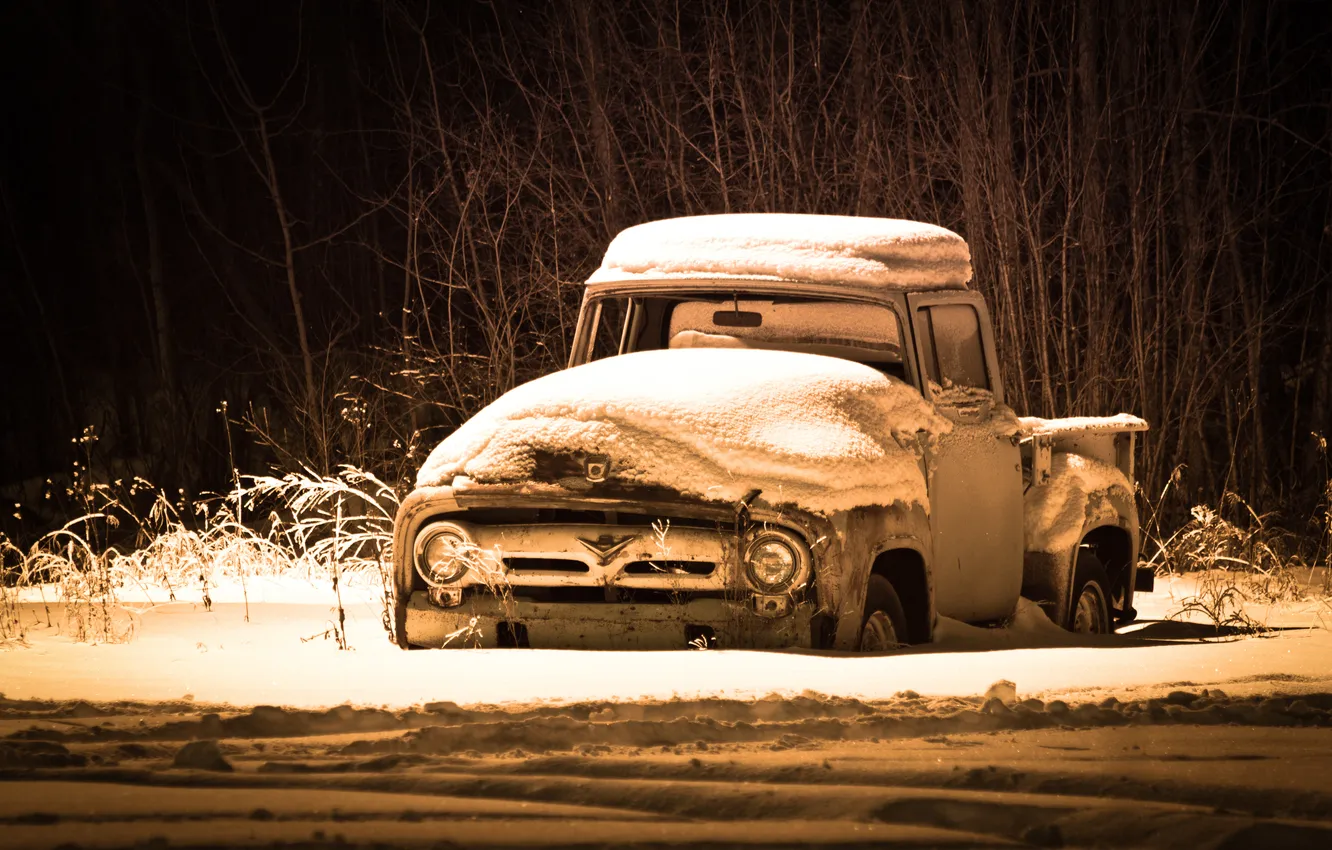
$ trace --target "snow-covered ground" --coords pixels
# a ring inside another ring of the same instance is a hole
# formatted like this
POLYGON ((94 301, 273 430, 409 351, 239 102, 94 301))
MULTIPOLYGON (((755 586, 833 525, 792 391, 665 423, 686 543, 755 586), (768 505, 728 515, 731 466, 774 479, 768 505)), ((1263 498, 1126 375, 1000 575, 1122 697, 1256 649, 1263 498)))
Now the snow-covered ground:
POLYGON ((171 846, 559 846, 959 846, 1332 847, 1332 612, 1324 600, 1248 611, 1277 629, 1267 636, 1205 641, 1206 623, 1162 619, 1205 590, 1189 578, 1158 582, 1159 592, 1138 600, 1143 621, 1123 635, 1079 642, 1026 605, 1005 630, 942 622, 936 646, 873 658, 789 652, 592 653, 519 650, 400 651, 387 642, 373 585, 344 585, 350 651, 325 636, 334 619, 331 589, 293 580, 250 580, 248 622, 240 588, 212 588, 212 610, 183 595, 167 604, 165 591, 136 589, 131 642, 99 645, 75 642, 57 628, 62 611, 30 592, 22 606, 30 644, 0 650, 0 846, 8 848, 171 846))
POLYGON ((49 629, 45 604, 31 600, 24 605, 30 647, 0 651, 0 691, 12 698, 158 701, 190 698, 204 703, 316 707, 346 704, 403 707, 442 700, 467 705, 717 696, 740 699, 807 692, 875 701, 908 690, 928 696, 978 695, 999 678, 1014 681, 1021 697, 1075 697, 1104 693, 1153 695, 1187 684, 1248 692, 1277 680, 1297 689, 1332 689, 1332 608, 1325 600, 1251 609, 1255 618, 1279 629, 1266 636, 1203 640, 1214 632, 1200 623, 1164 621, 1198 590, 1196 577, 1160 580, 1157 592, 1137 598, 1141 621, 1121 635, 1087 640, 1062 632, 1026 602, 1008 629, 982 629, 944 620, 935 645, 877 657, 803 652, 687 651, 651 653, 530 650, 404 652, 391 645, 382 626, 377 586, 353 584, 343 587, 349 650, 339 650, 330 630, 336 618, 331 589, 298 580, 250 580, 248 622, 239 587, 211 589, 212 611, 181 591, 177 602, 162 604, 167 592, 135 590, 145 610, 133 616, 134 638, 127 643, 90 645, 61 634, 61 606, 52 604, 49 629))

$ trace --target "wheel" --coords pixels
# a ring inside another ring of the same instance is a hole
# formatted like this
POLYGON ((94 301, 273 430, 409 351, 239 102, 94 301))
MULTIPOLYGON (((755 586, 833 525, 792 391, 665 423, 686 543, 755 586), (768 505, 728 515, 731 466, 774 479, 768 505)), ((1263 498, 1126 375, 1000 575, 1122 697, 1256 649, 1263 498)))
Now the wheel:
POLYGON ((891 651, 905 644, 907 635, 906 618, 901 602, 891 583, 882 576, 872 575, 868 582, 862 627, 858 651, 870 653, 891 651))
MULTIPOLYGON (((392 613, 393 642, 402 649, 409 649, 414 647, 409 640, 406 629, 407 602, 400 589, 395 588, 392 613)), ((410 594, 410 590, 406 593, 410 594)))
POLYGON ((1065 626, 1069 631, 1082 634, 1108 634, 1111 630, 1111 621, 1109 605, 1110 586, 1107 574, 1099 559, 1091 549, 1081 548, 1077 557, 1073 589, 1072 603, 1065 626))

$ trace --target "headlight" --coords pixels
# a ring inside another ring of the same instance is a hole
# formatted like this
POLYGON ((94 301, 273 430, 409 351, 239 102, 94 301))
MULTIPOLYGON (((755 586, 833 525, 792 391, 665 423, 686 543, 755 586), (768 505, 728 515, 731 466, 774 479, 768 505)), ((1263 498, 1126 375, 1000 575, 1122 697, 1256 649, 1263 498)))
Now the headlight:
POLYGON ((746 572, 751 583, 757 590, 766 593, 779 593, 787 590, 808 571, 809 553, 803 542, 794 535, 781 529, 761 530, 753 535, 745 551, 746 572))
POLYGON ((434 523, 427 527, 418 535, 415 547, 415 567, 418 574, 428 585, 439 586, 457 582, 467 571, 475 546, 464 529, 452 523, 434 523))

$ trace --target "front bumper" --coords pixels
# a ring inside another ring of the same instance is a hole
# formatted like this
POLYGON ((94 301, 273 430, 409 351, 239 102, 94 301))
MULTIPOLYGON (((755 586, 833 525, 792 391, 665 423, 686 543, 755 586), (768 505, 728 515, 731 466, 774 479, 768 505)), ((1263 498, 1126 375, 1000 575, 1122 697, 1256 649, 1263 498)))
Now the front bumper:
POLYGON ((496 647, 508 645, 521 634, 520 644, 533 648, 591 649, 684 649, 701 634, 709 635, 712 647, 766 649, 812 646, 811 604, 796 605, 789 615, 773 619, 757 616, 741 602, 707 598, 674 603, 637 604, 542 602, 485 595, 470 598, 457 608, 441 608, 431 604, 425 591, 417 591, 412 593, 405 610, 405 627, 413 645, 434 648, 496 647))

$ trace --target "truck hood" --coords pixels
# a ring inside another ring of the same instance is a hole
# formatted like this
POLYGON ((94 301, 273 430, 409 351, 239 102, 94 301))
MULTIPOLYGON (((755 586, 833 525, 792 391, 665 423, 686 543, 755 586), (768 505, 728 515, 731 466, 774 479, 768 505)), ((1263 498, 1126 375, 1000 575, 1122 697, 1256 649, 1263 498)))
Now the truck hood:
POLYGON ((922 440, 929 441, 951 429, 913 387, 864 365, 832 357, 787 352, 738 349, 688 349, 643 352, 611 357, 543 377, 511 390, 472 418, 434 449, 418 474, 417 486, 447 485, 460 475, 486 485, 540 481, 540 468, 552 457, 577 459, 580 474, 585 456, 609 460, 608 478, 620 485, 662 487, 706 500, 735 501, 758 489, 768 504, 790 504, 821 515, 865 505, 928 504, 919 461, 922 440))

